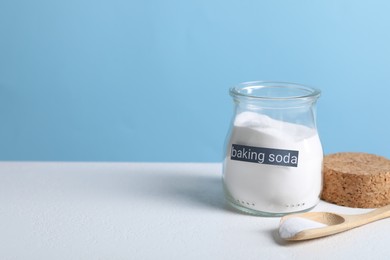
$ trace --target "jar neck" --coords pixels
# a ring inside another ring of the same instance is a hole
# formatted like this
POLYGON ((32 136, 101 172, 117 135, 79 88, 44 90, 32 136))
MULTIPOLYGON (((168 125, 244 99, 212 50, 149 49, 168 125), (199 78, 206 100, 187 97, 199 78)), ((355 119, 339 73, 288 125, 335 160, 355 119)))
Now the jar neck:
POLYGON ((287 110, 296 109, 305 109, 303 108, 309 109, 315 106, 319 97, 313 97, 305 99, 288 99, 284 100, 262 99, 257 99, 249 98, 241 96, 237 96, 233 98, 233 99, 236 106, 241 108, 250 110, 273 109, 287 110))
POLYGON ((316 128, 316 103, 320 95, 320 91, 313 88, 291 83, 269 82, 251 82, 247 83, 243 83, 235 87, 230 89, 230 94, 233 98, 235 105, 235 110, 236 114, 244 112, 253 112, 261 114, 280 121, 303 125, 312 128, 316 128))

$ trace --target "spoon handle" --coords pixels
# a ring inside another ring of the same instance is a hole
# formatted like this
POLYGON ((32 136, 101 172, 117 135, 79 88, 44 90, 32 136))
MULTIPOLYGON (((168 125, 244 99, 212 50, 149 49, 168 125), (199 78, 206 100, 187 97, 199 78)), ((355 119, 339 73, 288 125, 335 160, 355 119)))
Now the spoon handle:
POLYGON ((385 206, 380 208, 378 208, 372 211, 362 215, 362 217, 369 219, 371 221, 373 221, 385 218, 390 217, 390 205, 385 206))

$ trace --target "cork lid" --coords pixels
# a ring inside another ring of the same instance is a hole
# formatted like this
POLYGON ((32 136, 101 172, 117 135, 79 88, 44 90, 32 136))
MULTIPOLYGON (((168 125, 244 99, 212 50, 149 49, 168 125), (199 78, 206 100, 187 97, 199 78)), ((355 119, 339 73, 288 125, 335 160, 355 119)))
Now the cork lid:
POLYGON ((340 173, 348 174, 365 175, 372 175, 382 173, 390 172, 390 160, 384 157, 372 154, 362 153, 345 152, 343 153, 339 153, 331 154, 325 157, 324 162, 324 166, 340 173))
POLYGON ((384 157, 372 154, 362 153, 345 152, 332 154, 325 156, 323 172, 324 174, 324 185, 321 197, 323 200, 343 206, 363 208, 370 208, 381 207, 390 204, 390 160, 384 157))

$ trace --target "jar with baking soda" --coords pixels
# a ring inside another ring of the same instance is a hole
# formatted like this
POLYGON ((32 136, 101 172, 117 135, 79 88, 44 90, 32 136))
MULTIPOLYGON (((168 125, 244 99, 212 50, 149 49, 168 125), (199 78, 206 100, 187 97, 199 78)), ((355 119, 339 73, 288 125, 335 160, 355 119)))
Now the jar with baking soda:
POLYGON ((316 125, 316 102, 320 95, 320 90, 299 84, 280 82, 248 82, 237 85, 229 90, 235 104, 233 117, 226 140, 223 167, 223 183, 225 195, 229 203, 235 208, 248 213, 265 216, 280 216, 290 213, 310 210, 318 203, 322 187, 322 172, 323 152, 316 125))

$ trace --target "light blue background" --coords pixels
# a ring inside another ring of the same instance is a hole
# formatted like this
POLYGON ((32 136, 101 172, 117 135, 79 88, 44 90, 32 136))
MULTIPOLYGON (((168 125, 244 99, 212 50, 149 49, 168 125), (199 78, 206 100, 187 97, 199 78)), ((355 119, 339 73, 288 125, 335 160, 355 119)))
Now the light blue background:
POLYGON ((215 162, 221 160, 224 140, 232 113, 233 104, 228 94, 228 88, 242 81, 263 80, 291 81, 316 86, 324 92, 318 103, 318 124, 325 152, 358 151, 374 153, 390 157, 390 1, 244 1, 120 0, 69 0, 65 1, 39 0, 1 0, 0 8, 0 160, 110 161, 172 161, 215 162))

